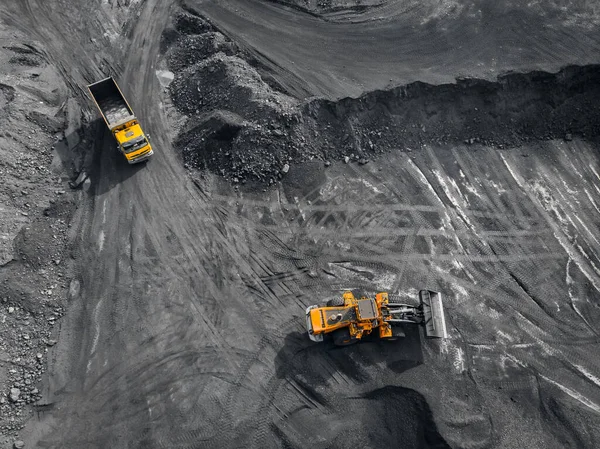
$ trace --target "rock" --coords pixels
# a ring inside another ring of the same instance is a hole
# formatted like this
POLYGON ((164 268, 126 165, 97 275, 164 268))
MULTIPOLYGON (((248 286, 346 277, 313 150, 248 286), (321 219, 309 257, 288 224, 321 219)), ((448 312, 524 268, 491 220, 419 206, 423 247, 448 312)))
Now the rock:
POLYGON ((43 354, 41 353, 37 353, 36 356, 38 360, 41 360, 43 358, 43 354))
POLYGON ((78 280, 74 279, 70 282, 69 289, 69 295, 70 299, 74 299, 75 298, 79 295, 80 289, 80 284, 78 280))
POLYGON ((362 165, 364 165, 368 163, 369 161, 368 159, 362 158, 359 160, 359 164, 362 165))
POLYGON ((162 87, 169 87, 169 86, 174 79, 174 74, 170 71, 166 71, 157 70, 155 73, 162 87))
POLYGON ((8 313, 10 314, 14 313, 15 310, 14 307, 9 307, 8 309, 8 313))
POLYGON ((14 402, 18 401, 20 393, 20 390, 17 388, 11 388, 10 392, 9 397, 12 402, 14 402))
POLYGON ((290 167, 289 164, 286 163, 283 167, 281 171, 285 174, 289 172, 290 167))
POLYGON ((347 165, 349 163, 350 159, 350 157, 346 156, 344 156, 344 161, 347 165))
POLYGON ((13 446, 14 448, 15 449, 23 449, 25 447, 25 443, 23 441, 19 440, 15 441, 13 446))
POLYGON ((331 166, 331 162, 329 161, 325 161, 324 165, 326 166, 324 167, 328 167, 331 166))
POLYGON ((75 181, 69 181, 69 186, 74 189, 79 187, 80 186, 88 179, 88 175, 85 171, 81 171, 75 181))

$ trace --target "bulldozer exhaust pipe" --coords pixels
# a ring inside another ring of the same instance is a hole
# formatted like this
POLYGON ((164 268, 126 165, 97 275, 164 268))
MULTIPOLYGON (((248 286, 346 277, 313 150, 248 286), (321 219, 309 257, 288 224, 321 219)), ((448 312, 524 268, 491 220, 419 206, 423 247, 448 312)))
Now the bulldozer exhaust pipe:
POLYGON ((422 290, 419 292, 420 302, 423 313, 423 323, 425 327, 425 336, 428 338, 448 338, 444 311, 440 292, 438 292, 427 290, 422 290))

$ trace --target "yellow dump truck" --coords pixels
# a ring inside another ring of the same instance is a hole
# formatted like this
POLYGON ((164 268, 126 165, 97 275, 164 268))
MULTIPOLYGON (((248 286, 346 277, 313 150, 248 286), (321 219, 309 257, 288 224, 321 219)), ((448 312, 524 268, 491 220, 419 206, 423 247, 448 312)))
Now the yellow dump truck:
POLYGON ((103 118, 118 144, 119 151, 124 154, 129 164, 133 164, 147 160, 153 153, 151 146, 132 110, 122 93, 120 89, 112 77, 109 77, 88 86, 87 86, 90 93, 103 118))

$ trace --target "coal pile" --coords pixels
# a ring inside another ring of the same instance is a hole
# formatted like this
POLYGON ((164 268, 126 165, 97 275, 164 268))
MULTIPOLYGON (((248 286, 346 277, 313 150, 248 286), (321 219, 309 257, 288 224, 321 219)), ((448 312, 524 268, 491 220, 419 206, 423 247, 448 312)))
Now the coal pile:
POLYGON ((402 441, 402 447, 409 448, 418 448, 425 447, 433 449, 450 449, 450 447, 440 434, 434 421, 431 410, 424 397, 416 391, 407 388, 388 386, 380 389, 368 392, 363 397, 371 403, 370 412, 363 417, 364 428, 368 429, 366 443, 375 446, 384 446, 393 447, 402 441))
MULTIPOLYGON (((538 72, 506 74, 498 77, 496 82, 474 79, 460 79, 454 84, 433 85, 418 82, 388 90, 370 92, 358 98, 346 98, 335 102, 318 99, 304 106, 303 115, 313 128, 320 127, 323 135, 321 139, 336 142, 337 154, 341 155, 349 152, 375 154, 394 149, 414 150, 425 144, 482 144, 499 148, 519 146, 528 142, 558 139, 570 140, 575 136, 588 139, 597 139, 600 122, 600 110, 597 105, 600 97, 600 65, 566 67, 557 73, 538 72)), ((323 152, 332 147, 322 146, 323 152)))
POLYGON ((170 86, 171 97, 176 108, 188 117, 188 121, 176 142, 176 146, 181 152, 186 167, 190 169, 209 169, 225 177, 234 183, 245 183, 249 181, 271 184, 288 172, 291 161, 303 160, 305 156, 293 143, 292 128, 299 120, 299 110, 295 99, 274 90, 264 82, 259 73, 242 57, 238 48, 222 34, 212 29, 208 22, 186 12, 181 12, 174 21, 174 28, 165 33, 173 43, 168 53, 167 63, 176 76, 170 86))
POLYGON ((229 179, 236 184, 255 180, 265 183, 272 184, 286 174, 292 162, 303 158, 302 152, 289 144, 289 138, 280 124, 276 122, 269 124, 258 124, 246 121, 239 115, 224 111, 218 111, 192 120, 188 123, 189 129, 181 134, 175 143, 181 150, 186 168, 208 168, 229 179))
POLYGON ((213 28, 209 22, 195 15, 184 10, 181 10, 174 16, 173 21, 177 33, 181 35, 195 35, 210 32, 213 28))
POLYGON ((227 40, 223 34, 212 32, 207 32, 201 35, 182 36, 178 43, 169 56, 168 64, 172 71, 180 71, 204 59, 217 53, 221 53, 230 56, 236 53, 236 47, 232 42, 227 40))
POLYGON ((274 92, 263 82, 259 74, 242 59, 236 56, 228 56, 222 53, 217 54, 202 60, 177 73, 171 87, 171 93, 173 101, 181 111, 187 114, 196 114, 217 109, 231 111, 249 119, 264 120, 269 118, 276 119, 284 113, 286 109, 290 109, 295 105, 294 101, 290 98, 274 92))

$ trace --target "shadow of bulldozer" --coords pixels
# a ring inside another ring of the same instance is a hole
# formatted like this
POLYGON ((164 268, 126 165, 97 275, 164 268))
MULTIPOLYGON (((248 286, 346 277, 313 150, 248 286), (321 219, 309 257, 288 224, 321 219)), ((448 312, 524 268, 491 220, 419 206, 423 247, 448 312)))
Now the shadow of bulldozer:
POLYGON ((358 382, 365 382, 369 380, 368 367, 383 366, 399 374, 423 363, 423 357, 421 335, 418 326, 408 326, 404 327, 406 336, 393 341, 379 339, 376 335, 367 336, 361 341, 351 346, 339 347, 334 345, 330 338, 326 338, 322 343, 311 342, 306 333, 295 332, 288 334, 284 341, 284 345, 278 353, 275 360, 277 378, 284 378, 301 372, 305 378, 310 379, 318 383, 324 383, 333 375, 334 371, 338 371, 358 382))
POLYGON ((312 342, 305 333, 295 332, 287 335, 283 346, 277 355, 275 361, 277 378, 286 379, 292 387, 290 395, 299 397, 302 404, 273 423, 274 432, 287 443, 287 447, 306 447, 307 443, 314 445, 325 440, 327 448, 343 448, 356 446, 449 449, 450 447, 438 431, 432 412, 425 397, 416 390, 386 383, 386 377, 375 374, 389 370, 395 373, 401 373, 423 363, 420 332, 418 326, 405 326, 406 337, 395 341, 387 341, 372 337, 351 346, 337 347, 328 339, 321 343, 312 342), (293 429, 307 427, 313 428, 311 435, 298 439, 293 429))

